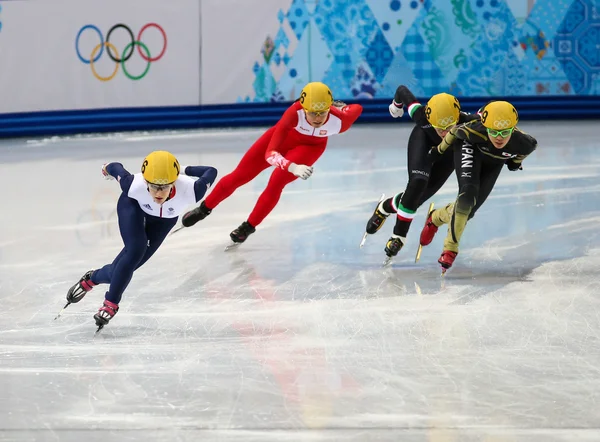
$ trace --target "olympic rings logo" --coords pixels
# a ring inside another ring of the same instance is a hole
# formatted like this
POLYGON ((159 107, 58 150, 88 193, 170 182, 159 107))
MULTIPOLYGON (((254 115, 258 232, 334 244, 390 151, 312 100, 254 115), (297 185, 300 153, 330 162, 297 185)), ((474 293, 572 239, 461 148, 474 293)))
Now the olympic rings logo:
POLYGON ((512 127, 511 121, 509 120, 496 120, 493 122, 493 126, 497 129, 505 129, 511 127, 512 127))
POLYGON ((448 116, 444 118, 438 118, 437 122, 437 126, 445 128, 450 125, 455 123, 456 118, 452 116, 448 116))
POLYGON ((151 63, 160 60, 165 54, 167 47, 167 36, 163 28, 156 23, 148 23, 142 27, 135 38, 131 29, 125 24, 120 23, 111 27, 106 35, 105 40, 99 28, 94 25, 89 24, 82 27, 78 33, 75 42, 75 47, 77 56, 82 63, 90 65, 93 74, 96 79, 106 82, 111 80, 117 75, 120 64, 126 77, 132 80, 139 80, 145 77, 149 70, 151 63), (163 40, 162 51, 153 58, 147 45, 142 42, 142 35, 148 28, 155 28, 161 33, 163 40), (100 43, 95 46, 87 59, 82 56, 79 45, 81 35, 87 30, 95 31, 99 38, 100 43), (147 64, 144 70, 141 74, 136 76, 131 74, 127 69, 125 64, 133 55, 135 45, 141 57, 147 64), (115 67, 112 73, 107 76, 103 76, 99 75, 95 68, 94 64, 99 61, 106 49, 107 56, 115 63, 115 67), (110 38, 113 32, 118 29, 122 29, 126 31, 131 40, 123 49, 121 52, 110 42, 110 38))
POLYGON ((313 104, 312 102, 310 108, 314 111, 323 111, 329 108, 330 106, 325 102, 314 102, 313 104))
POLYGON ((152 183, 148 183, 151 184, 163 186, 166 185, 173 183, 168 181, 170 180, 163 178, 159 178, 161 179, 154 179, 152 183))

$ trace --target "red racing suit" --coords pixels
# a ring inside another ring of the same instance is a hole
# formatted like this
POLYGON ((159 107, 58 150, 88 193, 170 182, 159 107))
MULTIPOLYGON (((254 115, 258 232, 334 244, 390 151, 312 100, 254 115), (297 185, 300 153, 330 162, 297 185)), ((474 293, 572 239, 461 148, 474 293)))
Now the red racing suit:
POLYGON ((298 178, 287 170, 291 163, 312 166, 326 150, 328 137, 347 131, 362 113, 362 106, 357 104, 345 105, 342 109, 332 106, 326 122, 319 128, 312 127, 308 122, 300 102, 296 101, 284 113, 280 120, 263 134, 250 148, 233 171, 221 179, 205 200, 205 205, 210 209, 214 209, 219 203, 227 198, 239 187, 249 182, 265 169, 271 166, 275 168, 264 191, 260 196, 248 219, 249 223, 255 227, 260 224, 276 205, 285 186, 298 178))

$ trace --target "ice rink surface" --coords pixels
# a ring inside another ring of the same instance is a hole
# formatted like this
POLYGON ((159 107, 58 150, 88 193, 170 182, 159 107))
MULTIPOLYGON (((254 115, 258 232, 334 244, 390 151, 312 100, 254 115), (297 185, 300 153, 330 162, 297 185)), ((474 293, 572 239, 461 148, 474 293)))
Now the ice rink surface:
MULTIPOLYGON (((112 322, 96 337, 93 315, 101 305, 105 286, 99 286, 55 321, 68 289, 86 271, 111 261, 122 246, 115 217, 118 184, 103 180, 99 170, 104 162, 117 161, 136 173, 146 153, 163 148, 174 152, 182 164, 215 165, 220 177, 229 173, 262 130, 198 131, 0 142, 0 174, 4 182, 0 248, 0 441, 272 441, 539 442, 600 440, 600 150, 597 121, 585 123, 525 122, 520 127, 537 138, 540 146, 518 173, 504 170, 490 198, 467 227, 454 268, 442 279, 437 262, 445 233, 442 228, 417 265, 413 260, 427 205, 417 213, 405 248, 389 268, 382 268, 383 249, 393 227, 393 218, 359 250, 359 243, 378 196, 402 191, 406 183, 406 142, 412 124, 354 127, 349 133, 332 138, 311 179, 290 184, 276 209, 239 250, 224 252, 229 232, 245 220, 268 178, 268 171, 235 193, 203 221, 168 238, 156 255, 136 273, 112 322)), ((455 176, 433 199, 438 207, 456 198, 455 176)))

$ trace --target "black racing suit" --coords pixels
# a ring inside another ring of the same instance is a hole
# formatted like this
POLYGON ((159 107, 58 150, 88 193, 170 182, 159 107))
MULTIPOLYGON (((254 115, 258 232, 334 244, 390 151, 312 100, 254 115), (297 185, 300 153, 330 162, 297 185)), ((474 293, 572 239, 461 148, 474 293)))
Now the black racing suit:
MULTIPOLYGON (((450 148, 432 164, 432 160, 428 154, 433 147, 438 145, 443 141, 426 118, 425 111, 426 107, 419 103, 411 91, 405 85, 400 85, 395 92, 394 102, 403 104, 415 124, 408 141, 407 153, 408 173, 408 182, 405 191, 386 200, 383 205, 383 209, 388 213, 398 213, 393 233, 403 238, 407 236, 412 219, 417 209, 440 189, 454 170, 454 159, 450 148)), ((459 116, 458 124, 477 119, 479 116, 461 112, 459 116)))
POLYGON ((487 130, 478 119, 453 128, 436 148, 432 149, 431 156, 442 159, 446 156, 446 152, 453 146, 454 162, 459 188, 458 196, 455 202, 436 212, 433 217, 434 225, 440 225, 446 222, 450 222, 448 235, 444 243, 444 250, 448 250, 458 253, 458 246, 467 222, 472 216, 475 210, 483 204, 491 192, 505 163, 510 170, 519 170, 524 159, 536 149, 537 145, 536 139, 516 128, 511 135, 507 144, 501 149, 496 148, 488 138, 487 130))

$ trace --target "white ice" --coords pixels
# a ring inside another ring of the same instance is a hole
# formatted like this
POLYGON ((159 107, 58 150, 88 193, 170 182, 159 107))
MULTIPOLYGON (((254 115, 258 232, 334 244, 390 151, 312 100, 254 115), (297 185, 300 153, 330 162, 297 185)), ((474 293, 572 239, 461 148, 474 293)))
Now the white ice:
MULTIPOLYGON (((156 255, 134 275, 113 321, 97 337, 92 317, 102 302, 105 287, 97 287, 80 303, 71 305, 57 322, 53 319, 63 305, 66 291, 84 272, 110 262, 122 247, 115 215, 118 185, 101 177, 100 168, 104 162, 119 161, 134 173, 147 153, 161 148, 175 152, 182 164, 214 165, 222 176, 230 171, 263 129, 172 132, 0 142, 0 175, 3 181, 0 235, 0 441, 320 441, 539 442, 600 440, 600 222, 598 123, 524 122, 521 127, 539 140, 539 147, 518 173, 504 170, 490 198, 466 229, 455 267, 442 279, 437 264, 445 231, 441 231, 416 265, 413 261, 426 206, 418 212, 404 250, 389 268, 381 268, 385 243, 392 230, 393 218, 359 250, 358 245, 379 194, 400 192, 406 184, 406 141, 412 125, 359 126, 333 139, 310 179, 288 186, 277 208, 239 250, 224 252, 229 232, 245 220, 269 177, 266 171, 219 206, 207 219, 168 238, 156 255)), ((433 199, 438 206, 454 200, 457 190, 455 176, 433 199)))

